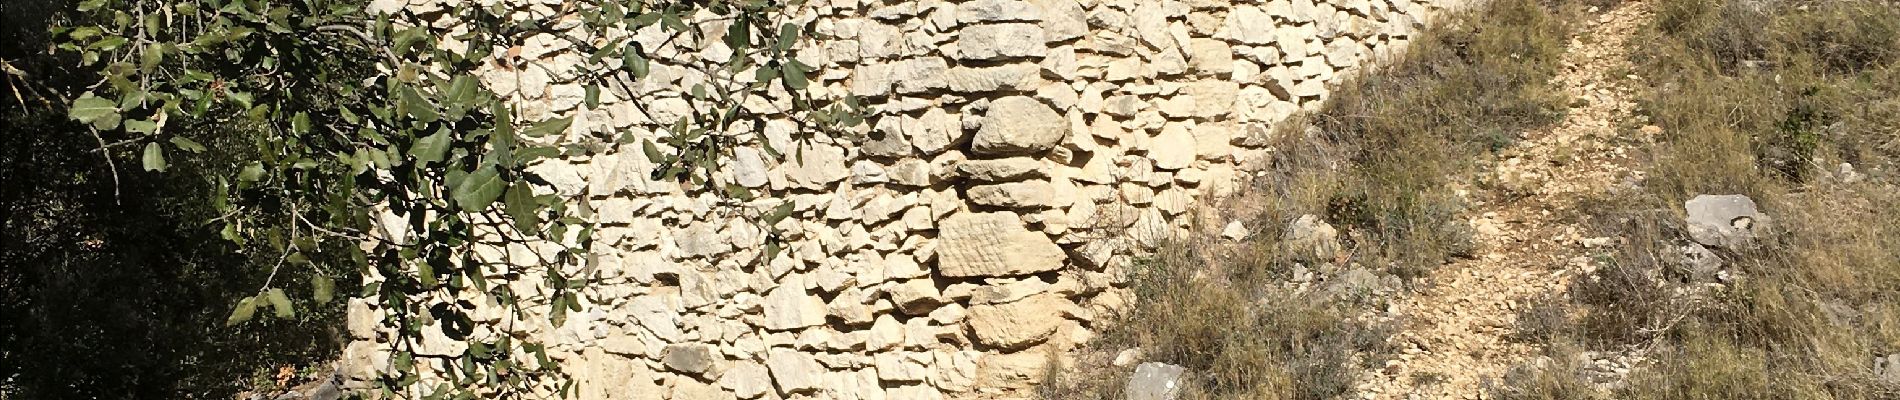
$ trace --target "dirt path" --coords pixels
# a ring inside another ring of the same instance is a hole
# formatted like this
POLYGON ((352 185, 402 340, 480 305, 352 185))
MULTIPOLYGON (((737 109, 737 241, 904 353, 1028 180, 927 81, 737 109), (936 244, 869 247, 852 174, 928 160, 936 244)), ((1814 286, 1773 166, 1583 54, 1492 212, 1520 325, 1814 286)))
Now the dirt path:
POLYGON ((1634 108, 1631 91, 1642 84, 1639 77, 1629 76, 1628 43, 1650 12, 1645 1, 1627 2, 1578 28, 1564 56, 1565 69, 1553 81, 1577 102, 1563 121, 1551 127, 1521 134, 1520 141, 1500 154, 1499 161, 1488 171, 1497 183, 1471 195, 1475 212, 1469 216, 1478 246, 1478 256, 1441 267, 1419 293, 1400 301, 1397 308, 1406 321, 1402 331, 1390 339, 1400 351, 1399 359, 1363 376, 1358 387, 1362 399, 1488 399, 1485 382, 1498 379, 1506 370, 1539 354, 1539 345, 1513 342, 1517 311, 1531 299, 1565 292, 1571 277, 1583 272, 1585 248, 1607 244, 1608 238, 1589 238, 1575 218, 1578 201, 1601 193, 1637 172, 1629 170, 1631 146, 1643 139, 1616 136, 1654 135, 1653 128, 1632 130, 1622 127, 1634 108))

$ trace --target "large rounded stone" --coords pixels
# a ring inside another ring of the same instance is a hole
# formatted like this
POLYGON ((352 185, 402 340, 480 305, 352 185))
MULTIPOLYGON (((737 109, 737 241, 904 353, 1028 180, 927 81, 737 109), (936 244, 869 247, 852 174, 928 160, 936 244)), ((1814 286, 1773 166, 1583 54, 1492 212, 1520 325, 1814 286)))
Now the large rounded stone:
POLYGON ((1700 195, 1684 203, 1687 216, 1687 230, 1694 241, 1705 245, 1736 249, 1750 247, 1771 220, 1768 216, 1759 212, 1755 202, 1745 195, 1700 195))

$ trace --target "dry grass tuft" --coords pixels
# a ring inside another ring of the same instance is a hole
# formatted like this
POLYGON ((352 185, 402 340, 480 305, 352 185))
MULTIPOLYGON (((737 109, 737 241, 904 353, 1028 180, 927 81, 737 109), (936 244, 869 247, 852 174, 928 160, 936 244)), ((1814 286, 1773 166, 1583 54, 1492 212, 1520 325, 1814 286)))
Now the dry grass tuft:
POLYGON ((1567 28, 1552 8, 1531 0, 1496 1, 1477 14, 1447 19, 1409 47, 1406 56, 1337 89, 1324 109, 1307 119, 1320 137, 1283 136, 1294 142, 1277 147, 1290 150, 1286 164, 1295 176, 1315 173, 1309 165, 1343 161, 1345 171, 1325 175, 1315 192, 1327 194, 1321 210, 1302 210, 1326 216, 1329 221, 1356 233, 1354 258, 1385 267, 1404 278, 1418 278, 1450 257, 1472 251, 1467 227, 1456 216, 1466 208, 1448 183, 1469 173, 1483 154, 1505 148, 1520 130, 1559 121, 1566 99, 1547 82, 1560 66, 1567 28))
MULTIPOLYGON (((1379 359, 1392 326, 1365 322, 1359 316, 1383 310, 1389 298, 1324 289, 1333 282, 1293 283, 1296 270, 1311 270, 1323 278, 1346 269, 1363 268, 1378 276, 1386 291, 1399 289, 1387 283, 1421 275, 1453 256, 1471 251, 1468 229, 1458 217, 1464 206, 1450 187, 1474 171, 1475 161, 1508 143, 1519 129, 1557 121, 1564 101, 1547 83, 1559 67, 1566 27, 1553 9, 1535 0, 1495 0, 1483 9, 1450 18, 1413 41, 1404 55, 1343 85, 1319 112, 1283 123, 1269 172, 1230 206, 1245 205, 1238 213, 1254 231, 1253 240, 1235 245, 1207 239, 1172 243, 1132 268, 1135 305, 1091 345, 1109 356, 1124 349, 1141 348, 1147 360, 1186 366, 1191 377, 1184 399, 1330 399, 1349 393, 1355 377, 1379 359), (1289 221, 1306 214, 1317 215, 1341 231, 1345 250, 1336 257, 1314 257, 1281 248, 1277 242, 1289 221)), ((1053 399, 1119 398, 1129 368, 1083 366, 1093 372, 1056 377, 1043 386, 1042 397, 1053 399)))
MULTIPOLYGON (((1655 20, 1634 61, 1651 85, 1642 109, 1665 134, 1652 150, 1653 165, 1641 196, 1600 205, 1605 233, 1625 238, 1626 246, 1608 254, 1595 278, 1581 281, 1573 288, 1569 314, 1582 315, 1553 342, 1596 349, 1644 348, 1651 360, 1611 397, 1638 399, 1900 399, 1900 385, 1873 376, 1873 358, 1900 352, 1900 233, 1900 195, 1894 173, 1900 159, 1900 7, 1881 1, 1657 0, 1655 20), (1709 279, 1689 276, 1662 255, 1687 239, 1681 227, 1683 201, 1700 194, 1744 194, 1753 197, 1774 220, 1777 233, 1753 250, 1719 251, 1733 279, 1707 290, 1709 279), (1841 172, 1839 163, 1852 163, 1859 179, 1841 172)), ((1516 377, 1515 388, 1575 386, 1574 375, 1549 372, 1516 377)))

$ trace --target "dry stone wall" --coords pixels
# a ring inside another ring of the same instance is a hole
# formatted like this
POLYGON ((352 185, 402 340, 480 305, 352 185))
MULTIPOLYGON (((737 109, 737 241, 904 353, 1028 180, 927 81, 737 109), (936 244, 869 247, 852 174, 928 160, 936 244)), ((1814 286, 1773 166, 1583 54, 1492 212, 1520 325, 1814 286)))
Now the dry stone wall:
MULTIPOLYGON (((819 97, 860 96, 870 107, 869 121, 849 137, 799 138, 799 124, 788 119, 765 121, 761 137, 733 150, 714 180, 747 186, 765 198, 743 203, 650 176, 654 163, 634 144, 612 144, 621 134, 650 140, 691 111, 686 88, 717 78, 701 72, 730 56, 723 43, 670 39, 655 27, 622 32, 658 55, 649 78, 604 95, 599 108, 585 107, 579 76, 559 68, 515 68, 521 59, 565 67, 615 69, 618 59, 589 65, 587 55, 546 34, 504 50, 481 75, 488 86, 519 105, 526 120, 576 116, 569 134, 553 140, 599 148, 591 155, 545 161, 532 169, 550 183, 544 190, 587 199, 600 226, 594 238, 595 268, 570 268, 591 281, 580 297, 585 305, 558 328, 539 315, 515 316, 491 306, 477 314, 477 336, 506 334, 543 340, 579 382, 581 399, 750 399, 765 398, 916 399, 994 397, 1035 385, 1050 359, 1088 341, 1108 315, 1124 308, 1128 255, 1188 228, 1206 200, 1225 196, 1266 155, 1275 124, 1326 99, 1328 88, 1356 69, 1400 49, 1431 16, 1457 2, 1406 0, 1035 0, 903 1, 815 0, 787 16, 795 22, 813 22, 826 39, 801 42, 800 61, 819 68, 810 90, 819 97), (768 259, 757 210, 793 203, 793 216, 775 224, 787 245, 768 259), (775 158, 762 145, 801 153, 775 158)), ((347 373, 361 380, 388 362, 390 333, 374 324, 380 311, 360 299, 351 303, 347 373)), ((439 19, 440 0, 382 0, 376 7, 439 19)), ((525 16, 553 14, 560 0, 501 0, 525 16)), ((454 355, 467 348, 431 334, 415 346, 420 354, 454 355)), ((518 244, 483 252, 497 259, 525 259, 550 249, 518 244)), ((514 289, 524 297, 545 299, 550 290, 527 278, 514 289)), ((747 107, 782 107, 763 97, 747 107)), ((715 22, 696 25, 710 33, 725 29, 715 22)), ((417 22, 452 27, 457 21, 436 19, 417 22)))

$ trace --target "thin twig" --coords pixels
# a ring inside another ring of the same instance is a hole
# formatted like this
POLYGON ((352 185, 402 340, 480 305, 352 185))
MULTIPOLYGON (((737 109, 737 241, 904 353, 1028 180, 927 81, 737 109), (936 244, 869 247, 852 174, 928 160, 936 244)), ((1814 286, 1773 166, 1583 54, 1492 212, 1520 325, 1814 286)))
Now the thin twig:
POLYGON ((301 215, 295 216, 303 225, 321 233, 353 239, 366 241, 378 239, 365 237, 360 235, 346 232, 342 232, 321 227, 309 221, 301 215))
POLYGON ((340 24, 321 25, 315 28, 318 32, 341 32, 348 33, 360 40, 365 47, 376 49, 392 63, 392 67, 401 60, 385 46, 380 46, 374 37, 360 27, 354 25, 338 23, 340 24))
POLYGON ((292 252, 293 246, 287 246, 265 281, 258 291, 260 293, 269 289, 274 278, 281 269, 281 267, 287 259, 288 255, 292 252))
POLYGON ((113 179, 114 205, 122 205, 120 197, 120 179, 117 173, 116 163, 113 159, 112 155, 107 151, 107 145, 95 127, 88 126, 87 130, 95 139, 100 146, 98 150, 107 163, 109 171, 113 179))
POLYGON ((110 148, 144 143, 148 140, 152 140, 148 137, 143 137, 139 138, 129 139, 110 143, 102 143, 99 149, 90 150, 95 153, 106 151, 110 148))
MULTIPOLYGON (((270 288, 271 284, 283 265, 287 258, 295 248, 295 244, 287 244, 282 254, 276 263, 262 286, 258 291, 261 293, 270 288)), ((296 238, 296 231, 295 216, 299 215, 297 204, 293 202, 290 208, 290 213, 293 217, 291 229, 291 238, 296 238)))
POLYGON ((57 97, 62 104, 70 102, 67 98, 58 91, 39 83, 32 79, 27 72, 16 67, 8 60, 0 58, 0 72, 5 72, 9 77, 9 86, 13 87, 16 100, 20 101, 23 107, 27 106, 18 89, 22 85, 44 104, 48 107, 53 107, 52 103, 48 101, 48 97, 57 97))

